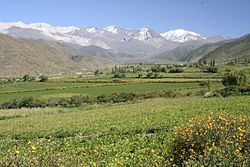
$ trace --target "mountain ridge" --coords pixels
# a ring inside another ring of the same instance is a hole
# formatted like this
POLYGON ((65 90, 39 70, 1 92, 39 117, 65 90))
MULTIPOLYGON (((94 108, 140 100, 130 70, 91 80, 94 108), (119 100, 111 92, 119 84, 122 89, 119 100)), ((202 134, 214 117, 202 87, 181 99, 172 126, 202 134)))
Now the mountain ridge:
MULTIPOLYGON (((60 34, 69 35, 70 32, 80 30, 85 28, 80 28, 73 26, 59 27, 61 26, 52 26, 46 23, 36 23, 26 24, 22 22, 18 22, 0 23, 0 32, 6 34, 8 34, 8 29, 12 27, 17 27, 25 29, 32 29, 41 31, 45 34, 49 36, 52 36, 56 34, 60 34)), ((143 32, 141 31, 146 29, 144 28, 150 29, 151 32, 154 32, 154 34, 157 34, 158 37, 166 37, 166 34, 167 33, 176 33, 175 38, 167 37, 166 40, 168 40, 176 42, 184 42, 183 39, 185 37, 181 37, 180 40, 176 39, 176 36, 181 36, 179 32, 181 30, 179 29, 175 30, 171 30, 167 32, 161 34, 165 34, 165 35, 158 34, 160 33, 155 33, 155 31, 147 26, 144 27, 138 30, 134 30, 116 25, 112 25, 104 28, 98 28, 90 26, 87 26, 92 28, 92 32, 88 28, 88 32, 92 33, 96 33, 97 30, 101 30, 109 32, 115 34, 119 34, 119 31, 124 32, 129 32, 125 35, 132 35, 132 34, 137 32, 138 31, 143 32)), ((200 36, 199 34, 181 29, 182 32, 185 36, 190 35, 194 35, 198 34, 200 36)), ((188 38, 186 36, 185 41, 196 40, 198 39, 192 38, 188 38)))

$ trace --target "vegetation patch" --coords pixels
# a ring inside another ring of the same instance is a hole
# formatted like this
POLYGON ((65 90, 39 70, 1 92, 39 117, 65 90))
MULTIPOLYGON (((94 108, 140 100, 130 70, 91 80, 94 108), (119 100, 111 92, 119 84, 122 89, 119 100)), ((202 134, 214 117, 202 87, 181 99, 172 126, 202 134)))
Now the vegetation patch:
POLYGON ((213 113, 202 117, 198 117, 189 121, 189 122, 175 129, 173 137, 171 146, 169 152, 172 156, 170 157, 169 161, 178 166, 215 166, 219 165, 224 166, 248 166, 250 163, 249 155, 250 151, 250 139, 249 141, 250 133, 250 121, 248 117, 240 115, 236 116, 227 113, 223 113, 213 114, 213 113))

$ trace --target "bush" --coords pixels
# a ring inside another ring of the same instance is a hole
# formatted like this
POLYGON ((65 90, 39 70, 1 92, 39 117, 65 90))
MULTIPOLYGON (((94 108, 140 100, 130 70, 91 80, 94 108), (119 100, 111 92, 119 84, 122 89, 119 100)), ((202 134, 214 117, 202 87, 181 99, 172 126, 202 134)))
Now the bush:
POLYGON ((225 86, 233 86, 244 85, 247 81, 246 75, 242 74, 238 74, 234 73, 235 74, 230 73, 230 74, 225 75, 222 81, 222 84, 225 86))
POLYGON ((153 78, 160 78, 160 73, 156 72, 154 73, 153 74, 153 78))
POLYGON ((136 78, 142 78, 143 74, 142 76, 142 72, 141 74, 140 72, 136 78))
POLYGON ((23 79, 24 82, 28 82, 30 80, 30 76, 26 74, 27 75, 24 75, 22 79, 23 79))
POLYGON ((153 74, 152 72, 148 72, 146 75, 146 78, 150 78, 154 75, 153 74))
POLYGON ((228 86, 226 87, 220 91, 220 93, 223 97, 232 96, 241 95, 239 94, 239 90, 238 86, 228 86))
POLYGON ((71 107, 76 107, 80 106, 83 102, 81 98, 81 96, 72 96, 69 100, 68 102, 71 107))
POLYGON ((125 73, 116 72, 113 77, 116 78, 125 78, 126 77, 125 73))
POLYGON ((0 106, 1 109, 11 109, 24 108, 22 107, 27 108, 33 108, 42 107, 46 107, 47 103, 45 101, 37 99, 33 97, 23 97, 22 99, 18 100, 14 99, 7 102, 2 103, 0 106))
POLYGON ((139 92, 141 93, 137 93, 136 97, 137 95, 137 99, 147 99, 156 98, 161 96, 161 93, 157 92, 139 92))
POLYGON ((170 145, 169 151, 171 155, 167 159, 173 164, 179 166, 244 166, 248 166, 250 162, 249 158, 250 148, 250 139, 249 141, 250 134, 249 119, 245 116, 235 116, 227 113, 223 113, 215 114, 212 113, 204 117, 199 117, 175 129, 174 132, 171 147, 170 145))
POLYGON ((81 98, 82 102, 87 104, 91 104, 95 103, 95 99, 89 96, 81 96, 81 98))
POLYGON ((175 68, 170 70, 169 69, 169 73, 180 73, 184 72, 184 70, 180 68, 175 68))
POLYGON ((241 95, 250 95, 250 86, 240 86, 239 89, 240 94, 241 92, 241 95))
POLYGON ((174 98, 178 96, 179 94, 171 90, 165 90, 163 91, 162 92, 162 96, 165 97, 169 97, 174 98))
POLYGON ((65 107, 70 107, 70 99, 64 98, 59 98, 58 102, 58 106, 65 107))
POLYGON ((42 75, 39 77, 39 81, 42 82, 47 82, 48 80, 48 76, 42 75))
POLYGON ((59 99, 57 98, 51 98, 53 99, 49 99, 47 103, 47 106, 51 107, 55 107, 59 106, 59 99))
POLYGON ((109 96, 105 95, 98 95, 100 96, 96 96, 98 97, 96 98, 98 103, 107 103, 111 102, 111 100, 109 96))
POLYGON ((24 97, 19 101, 18 106, 18 108, 23 108, 21 107, 28 108, 33 108, 42 107, 46 107, 46 103, 44 101, 37 99, 33 97, 24 97))
POLYGON ((203 72, 210 73, 217 73, 218 72, 218 68, 216 67, 208 67, 208 68, 203 71, 203 72))
POLYGON ((223 78, 222 83, 224 86, 238 85, 239 83, 238 84, 238 80, 237 76, 236 76, 232 74, 229 74, 227 75, 223 78))
POLYGON ((245 95, 250 95, 250 87, 248 86, 238 86, 232 85, 234 86, 228 86, 221 90, 220 89, 220 94, 224 97, 230 96, 245 95))
POLYGON ((118 103, 122 102, 133 101, 135 99, 136 95, 133 93, 113 93, 110 98, 111 99, 113 103, 118 103))
POLYGON ((94 99, 88 96, 83 96, 79 95, 81 96, 73 96, 69 98, 65 98, 51 99, 48 101, 48 106, 54 107, 58 106, 69 107, 77 107, 83 104, 84 103, 89 104, 93 104, 95 102, 94 99))
POLYGON ((15 109, 19 108, 19 104, 17 100, 16 99, 9 101, 5 102, 0 105, 0 109, 15 109))

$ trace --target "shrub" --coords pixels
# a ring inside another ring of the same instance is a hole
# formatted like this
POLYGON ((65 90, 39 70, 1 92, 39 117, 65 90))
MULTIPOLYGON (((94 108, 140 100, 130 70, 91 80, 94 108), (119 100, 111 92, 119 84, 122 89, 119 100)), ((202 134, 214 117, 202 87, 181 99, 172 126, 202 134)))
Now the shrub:
POLYGON ((89 96, 82 96, 81 98, 82 102, 87 104, 91 104, 95 103, 95 102, 94 98, 93 98, 89 96))
POLYGON ((22 79, 23 79, 24 82, 26 82, 30 80, 30 76, 26 74, 27 75, 24 75, 22 79))
POLYGON ((51 98, 53 99, 49 99, 47 103, 47 106, 51 107, 55 107, 59 106, 59 99, 57 98, 51 98))
POLYGON ((238 81, 237 76, 236 76, 232 74, 229 74, 227 75, 223 78, 222 83, 224 86, 234 85, 238 85, 238 81))
POLYGON ((184 72, 184 70, 180 68, 172 68, 174 69, 170 69, 169 72, 170 73, 180 73, 184 72))
POLYGON ((96 76, 100 74, 100 70, 98 69, 94 71, 94 75, 96 76))
POLYGON ((139 92, 141 93, 137 93, 137 95, 136 95, 138 99, 147 99, 156 98, 161 96, 161 93, 157 92, 139 92))
POLYGON ((148 72, 146 75, 146 78, 150 78, 154 75, 153 74, 152 72, 148 72))
POLYGON ((22 107, 26 108, 30 108, 45 107, 47 106, 47 103, 45 101, 37 99, 33 97, 23 97, 22 99, 18 100, 14 99, 7 102, 2 103, 0 106, 1 109, 11 109, 24 108, 22 107))
POLYGON ((224 97, 229 96, 244 95, 250 95, 250 87, 248 86, 239 86, 231 85, 233 86, 228 86, 221 90, 220 89, 220 94, 224 97))
POLYGON ((7 79, 7 82, 10 83, 16 82, 16 78, 15 77, 11 77, 7 79))
POLYGON ((42 75, 39 77, 39 81, 42 82, 47 82, 48 80, 48 76, 42 75))
POLYGON ((83 104, 84 103, 89 104, 93 104, 94 102, 94 101, 91 97, 87 96, 73 96, 67 101, 70 107, 77 107, 83 104))
POLYGON ((232 86, 232 85, 236 86, 245 84, 247 80, 246 75, 242 74, 238 74, 234 73, 235 74, 230 73, 230 74, 225 75, 222 81, 222 84, 225 86, 232 86))
POLYGON ((227 113, 223 113, 215 114, 211 113, 204 117, 199 117, 189 121, 189 122, 175 129, 174 132, 172 142, 169 151, 171 155, 168 160, 173 164, 179 166, 244 166, 248 166, 250 162, 249 158, 250 148, 250 139, 249 141, 250 134, 249 119, 245 116, 235 116, 227 113))
POLYGON ((113 93, 110 98, 111 99, 113 103, 125 102, 134 100, 136 96, 134 93, 113 93))
POLYGON ((98 95, 100 96, 96 96, 98 97, 96 98, 98 103, 107 103, 111 102, 111 100, 109 96, 105 95, 98 95))
POLYGON ((232 96, 241 95, 239 94, 239 90, 238 86, 228 86, 226 87, 220 91, 220 93, 223 97, 232 96))
POLYGON ((162 91, 162 96, 165 97, 169 97, 174 98, 178 96, 178 93, 175 92, 171 90, 166 90, 162 91))
POLYGON ((213 66, 207 68, 202 72, 213 73, 217 73, 218 72, 218 68, 216 67, 211 67, 213 66))
POLYGON ((242 95, 250 95, 250 86, 241 86, 243 87, 239 87, 239 91, 241 94, 242 95))
POLYGON ((23 97, 18 103, 18 108, 23 108, 21 107, 28 108, 32 108, 41 107, 45 107, 46 105, 46 103, 44 101, 37 99, 33 97, 23 97))
POLYGON ((72 96, 69 100, 68 102, 71 107, 76 107, 80 106, 83 102, 81 98, 81 96, 72 96))
POLYGON ((36 81, 36 77, 32 76, 31 76, 29 80, 31 82, 36 81))
POLYGON ((159 78, 160 77, 160 73, 156 72, 154 73, 153 74, 153 78, 159 78))
POLYGON ((142 78, 143 74, 142 76, 142 73, 139 73, 137 77, 138 78, 142 78))
POLYGON ((0 106, 1 109, 15 109, 19 108, 19 105, 17 100, 15 99, 13 100, 12 100, 2 103, 0 106))
POLYGON ((59 98, 58 101, 58 106, 65 107, 70 107, 70 100, 66 98, 59 98))
POLYGON ((114 75, 114 78, 125 78, 126 77, 125 73, 116 72, 114 75))

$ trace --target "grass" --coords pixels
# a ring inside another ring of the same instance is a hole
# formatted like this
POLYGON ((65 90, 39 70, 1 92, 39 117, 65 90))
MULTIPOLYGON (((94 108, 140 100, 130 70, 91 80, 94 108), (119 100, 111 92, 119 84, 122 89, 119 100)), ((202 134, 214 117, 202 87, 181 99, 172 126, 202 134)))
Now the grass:
POLYGON ((9 117, 9 119, 0 120, 0 148, 1 152, 0 155, 2 162, 17 161, 22 162, 29 164, 36 163, 35 159, 45 166, 56 165, 77 166, 81 164, 93 166, 125 166, 149 166, 159 161, 163 160, 167 153, 167 149, 173 128, 194 117, 213 112, 228 112, 235 115, 242 114, 249 116, 250 100, 250 96, 243 96, 241 97, 217 98, 205 99, 198 97, 160 99, 153 99, 125 104, 82 106, 78 108, 54 108, 36 109, 4 110, 0 111, 2 117, 9 117), (32 147, 35 147, 35 151, 32 147))
MULTIPOLYGON (((190 88, 197 89, 201 89, 198 83, 177 83, 179 84, 173 83, 132 83, 124 85, 118 84, 107 84, 109 85, 101 84, 100 83, 99 87, 97 83, 43 83, 45 84, 37 83, 30 83, 28 84, 24 83, 16 84, 7 84, 1 85, 0 90, 0 102, 7 101, 12 99, 16 99, 20 98, 24 96, 32 96, 41 98, 56 97, 67 97, 75 95, 81 95, 79 94, 85 95, 96 96, 102 94, 111 94, 117 92, 142 92, 149 91, 170 90, 174 89, 183 90, 190 88), (16 90, 29 90, 26 92, 16 92, 16 90), (92 86, 87 88, 86 87, 82 88, 85 84, 92 86), (48 86, 51 88, 57 88, 53 89, 47 90, 48 86), (66 87, 62 90, 61 87, 66 87), (10 92, 5 92, 8 90, 10 92)), ((220 83, 212 83, 213 87, 220 87, 220 83)))
POLYGON ((58 83, 40 82, 14 82, 16 83, 0 84, 0 92, 14 91, 21 90, 35 90, 43 88, 51 88, 66 87, 68 88, 73 87, 85 85, 95 85, 92 83, 58 83))

